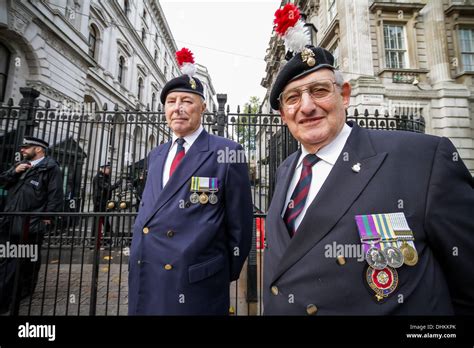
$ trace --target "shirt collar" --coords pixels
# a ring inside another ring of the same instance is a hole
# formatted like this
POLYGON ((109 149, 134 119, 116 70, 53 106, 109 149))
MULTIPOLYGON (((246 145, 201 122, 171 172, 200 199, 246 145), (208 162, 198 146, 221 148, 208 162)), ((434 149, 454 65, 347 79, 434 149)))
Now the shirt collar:
MULTIPOLYGON (((333 166, 336 162, 351 132, 352 128, 345 123, 342 129, 333 141, 321 148, 316 154, 320 159, 328 163, 333 166)), ((303 158, 309 153, 303 145, 301 149, 301 153, 302 152, 298 161, 297 168, 302 164, 303 158)))
MULTIPOLYGON (((202 125, 200 125, 197 130, 190 134, 184 137, 183 137, 186 143, 184 144, 188 144, 190 146, 191 146, 201 133, 204 130, 202 125)), ((174 133, 173 132, 172 141, 172 147, 175 143, 176 139, 180 138, 174 133)))
POLYGON ((31 166, 35 166, 39 164, 45 157, 44 156, 36 160, 30 162, 31 164, 31 166))

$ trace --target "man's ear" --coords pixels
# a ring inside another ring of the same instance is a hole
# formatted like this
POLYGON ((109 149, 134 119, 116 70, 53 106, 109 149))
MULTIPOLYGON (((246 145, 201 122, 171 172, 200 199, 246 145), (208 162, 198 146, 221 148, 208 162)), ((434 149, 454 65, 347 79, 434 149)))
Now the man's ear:
POLYGON ((282 107, 280 107, 279 110, 282 121, 285 124, 287 124, 287 118, 285 114, 285 112, 284 112, 282 107))
POLYGON ((344 83, 341 88, 342 92, 341 93, 343 99, 343 103, 346 109, 349 107, 350 102, 351 90, 351 86, 348 82, 344 82, 344 83))
POLYGON ((207 106, 205 101, 203 101, 202 104, 202 108, 201 113, 204 113, 206 109, 207 106))

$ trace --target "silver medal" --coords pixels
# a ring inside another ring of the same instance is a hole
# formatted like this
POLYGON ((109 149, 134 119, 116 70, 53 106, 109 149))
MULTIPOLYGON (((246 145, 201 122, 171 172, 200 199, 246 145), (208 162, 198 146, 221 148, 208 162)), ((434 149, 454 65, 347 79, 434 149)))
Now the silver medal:
POLYGON ((190 195, 190 202, 194 204, 200 203, 199 202, 199 195, 195 192, 190 195))
POLYGON ((398 268, 402 266, 404 262, 404 257, 402 252, 398 248, 391 246, 389 246, 382 251, 386 259, 389 266, 394 268, 398 268))
POLYGON ((209 196, 209 202, 212 204, 216 204, 218 201, 217 195, 216 195, 213 193, 212 192, 209 196))
POLYGON ((387 260, 385 256, 378 248, 372 247, 367 251, 366 256, 366 260, 371 267, 375 269, 380 270, 384 269, 387 265, 387 260))

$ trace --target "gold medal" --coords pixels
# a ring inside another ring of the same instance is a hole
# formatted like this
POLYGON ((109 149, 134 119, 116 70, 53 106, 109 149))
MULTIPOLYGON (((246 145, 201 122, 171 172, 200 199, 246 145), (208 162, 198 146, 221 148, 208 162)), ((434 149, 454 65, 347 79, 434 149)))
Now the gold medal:
POLYGON ((401 253, 402 252, 404 259, 404 263, 409 266, 413 266, 417 264, 418 260, 418 255, 416 250, 410 245, 409 245, 405 240, 400 248, 401 253))
POLYGON ((199 197, 199 202, 204 205, 205 204, 207 204, 209 200, 208 196, 203 192, 199 197))

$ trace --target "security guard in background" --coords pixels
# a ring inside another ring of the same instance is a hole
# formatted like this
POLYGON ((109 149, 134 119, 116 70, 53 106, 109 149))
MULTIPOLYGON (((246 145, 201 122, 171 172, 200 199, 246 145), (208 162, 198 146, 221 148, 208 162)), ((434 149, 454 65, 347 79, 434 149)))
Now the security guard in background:
MULTIPOLYGON (((20 149, 23 160, 5 172, 0 175, 0 186, 8 191, 5 212, 62 212, 64 200, 62 175, 58 163, 52 158, 46 156, 46 150, 49 146, 47 142, 37 137, 25 136, 20 149)), ((26 217, 17 216, 0 218, 0 243, 36 245, 38 246, 38 256, 36 260, 7 258, 0 260, 0 312, 6 312, 10 309, 13 293, 15 273, 20 265, 19 290, 18 296, 23 298, 33 293, 37 282, 41 261, 41 246, 46 231, 54 227, 54 219, 45 217, 26 217)))

